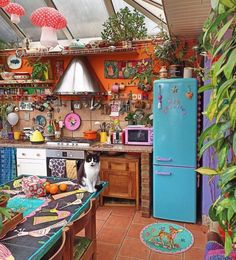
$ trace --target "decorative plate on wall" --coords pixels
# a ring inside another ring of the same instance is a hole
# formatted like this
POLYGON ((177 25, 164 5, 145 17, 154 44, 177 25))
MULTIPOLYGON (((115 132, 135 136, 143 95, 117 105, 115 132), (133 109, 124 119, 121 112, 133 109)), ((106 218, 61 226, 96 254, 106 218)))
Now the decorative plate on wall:
POLYGON ((69 113, 65 116, 64 120, 64 124, 67 129, 73 131, 79 128, 81 124, 81 120, 79 115, 73 112, 70 113, 69 113))
POLYGON ((37 115, 35 119, 35 123, 39 125, 44 127, 46 124, 46 118, 45 117, 41 115, 37 115))
POLYGON ((22 59, 18 57, 15 55, 10 55, 7 59, 7 63, 9 68, 12 69, 17 69, 21 68, 22 64, 22 59))

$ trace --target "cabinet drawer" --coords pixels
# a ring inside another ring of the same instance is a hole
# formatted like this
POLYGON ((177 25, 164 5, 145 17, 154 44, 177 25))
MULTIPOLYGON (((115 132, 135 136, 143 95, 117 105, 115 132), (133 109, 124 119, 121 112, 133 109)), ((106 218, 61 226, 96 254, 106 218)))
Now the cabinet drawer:
POLYGON ((46 149, 29 149, 21 148, 17 148, 17 158, 23 158, 40 159, 46 159, 46 149))

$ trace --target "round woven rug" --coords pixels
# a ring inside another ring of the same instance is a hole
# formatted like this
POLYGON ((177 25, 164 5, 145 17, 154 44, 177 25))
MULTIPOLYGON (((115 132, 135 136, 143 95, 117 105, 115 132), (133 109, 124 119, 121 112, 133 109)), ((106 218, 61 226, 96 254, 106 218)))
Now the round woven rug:
POLYGON ((194 243, 194 239, 192 233, 188 230, 182 226, 177 225, 172 223, 154 223, 147 226, 141 231, 140 236, 141 241, 147 246, 151 249, 161 253, 174 254, 181 253, 189 249, 194 243))

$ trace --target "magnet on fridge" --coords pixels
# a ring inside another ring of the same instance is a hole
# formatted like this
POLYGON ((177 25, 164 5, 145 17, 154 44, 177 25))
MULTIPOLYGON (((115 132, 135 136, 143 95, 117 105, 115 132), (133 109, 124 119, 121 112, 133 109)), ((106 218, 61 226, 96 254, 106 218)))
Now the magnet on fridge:
POLYGON ((192 99, 193 95, 193 93, 190 88, 185 94, 185 95, 188 99, 192 99))
POLYGON ((161 109, 162 107, 162 96, 160 94, 158 97, 158 109, 161 109))
POLYGON ((161 91, 161 87, 159 84, 159 89, 158 102, 158 109, 161 109, 162 107, 162 98, 161 91))

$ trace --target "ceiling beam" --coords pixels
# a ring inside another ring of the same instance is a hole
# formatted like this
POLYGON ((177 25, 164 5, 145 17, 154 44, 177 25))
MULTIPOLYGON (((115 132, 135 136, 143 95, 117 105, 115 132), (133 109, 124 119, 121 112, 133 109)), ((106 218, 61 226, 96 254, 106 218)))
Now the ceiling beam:
MULTIPOLYGON (((66 27, 62 29, 63 33, 64 33, 68 40, 70 40, 74 39, 74 37, 70 30, 69 29, 67 25, 66 27)), ((56 6, 52 0, 44 0, 44 1, 48 7, 50 7, 54 8, 58 10, 56 6)))
POLYGON ((106 7, 107 11, 109 15, 109 16, 113 16, 115 14, 115 10, 113 5, 112 0, 103 0, 106 7))
POLYGON ((10 18, 2 8, 0 8, 0 14, 1 16, 5 21, 11 28, 11 30, 12 28, 18 37, 19 35, 19 37, 24 39, 25 37, 26 39, 26 36, 20 28, 15 24, 11 22, 10 18))
POLYGON ((145 8, 139 4, 135 1, 131 0, 123 0, 128 4, 132 6, 132 7, 136 9, 151 20, 155 23, 160 26, 165 30, 168 30, 167 24, 164 22, 158 17, 153 14, 145 8))
POLYGON ((158 8, 162 10, 163 10, 163 6, 161 4, 157 3, 152 0, 142 0, 145 2, 158 8))

